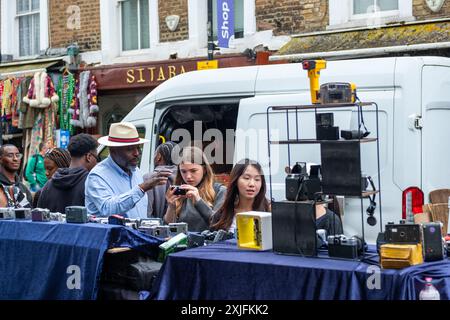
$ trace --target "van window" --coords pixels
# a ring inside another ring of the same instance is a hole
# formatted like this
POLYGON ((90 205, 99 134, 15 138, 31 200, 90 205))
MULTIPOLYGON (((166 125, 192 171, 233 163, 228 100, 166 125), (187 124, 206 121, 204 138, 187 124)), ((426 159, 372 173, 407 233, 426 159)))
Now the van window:
POLYGON ((166 111, 159 122, 158 130, 159 142, 154 148, 164 141, 173 141, 180 144, 181 147, 192 145, 198 146, 202 148, 211 163, 217 178, 220 182, 226 183, 226 175, 230 173, 233 166, 234 148, 235 141, 234 138, 238 113, 239 103, 235 98, 233 102, 223 102, 199 103, 191 102, 187 104, 172 105, 166 111))
MULTIPOLYGON (((108 157, 109 155, 109 148, 105 146, 99 154, 100 158, 102 161, 108 157)), ((137 130, 140 138, 145 138, 145 127, 137 127, 137 130)), ((138 163, 142 162, 141 161, 141 158, 140 156, 138 163)))

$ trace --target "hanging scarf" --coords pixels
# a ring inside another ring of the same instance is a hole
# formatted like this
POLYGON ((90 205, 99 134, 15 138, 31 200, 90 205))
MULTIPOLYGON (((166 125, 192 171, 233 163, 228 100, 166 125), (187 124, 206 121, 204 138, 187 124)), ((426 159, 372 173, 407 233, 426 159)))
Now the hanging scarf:
POLYGON ((74 98, 75 88, 75 77, 71 74, 67 74, 69 75, 61 76, 60 83, 58 87, 58 93, 60 97, 59 104, 60 130, 71 130, 71 125, 70 123, 71 115, 69 112, 70 107, 74 98))
POLYGON ((89 96, 88 94, 89 102, 89 116, 87 119, 86 125, 88 128, 92 128, 96 127, 97 123, 97 115, 99 111, 98 103, 97 98, 97 84, 96 79, 94 75, 92 75, 90 80, 89 87, 89 96))

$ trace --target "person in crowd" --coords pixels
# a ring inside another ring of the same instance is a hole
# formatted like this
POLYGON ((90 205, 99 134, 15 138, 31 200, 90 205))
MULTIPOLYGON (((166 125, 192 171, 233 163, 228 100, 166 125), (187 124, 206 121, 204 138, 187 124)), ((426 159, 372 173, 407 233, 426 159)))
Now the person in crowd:
POLYGON ((140 139, 136 127, 131 123, 123 122, 110 125, 109 135, 99 139, 99 143, 108 147, 110 151, 110 156, 96 166, 89 174, 86 181, 85 190, 85 205, 89 214, 100 216, 120 215, 130 218, 147 218, 147 213, 148 201, 146 192, 158 185, 165 185, 172 172, 165 170, 161 170, 151 178, 144 182, 143 177, 137 165, 140 158, 141 152, 140 146, 150 140, 140 139))
POLYGON ((155 168, 154 172, 144 175, 144 181, 149 180, 161 170, 168 170, 172 172, 172 175, 168 177, 168 183, 165 185, 159 185, 147 191, 148 203, 148 217, 163 218, 167 210, 168 205, 165 196, 170 185, 172 185, 175 180, 177 170, 177 166, 173 163, 172 156, 172 152, 176 144, 173 142, 166 142, 158 146, 155 152, 154 161, 155 168))
POLYGON ((214 182, 214 173, 205 155, 202 150, 196 147, 187 147, 183 149, 179 163, 175 183, 186 194, 180 196, 178 188, 170 187, 166 194, 166 198, 168 203, 168 208, 164 219, 166 223, 183 222, 187 222, 189 231, 198 232, 209 229, 210 221, 212 214, 222 206, 226 192, 226 187, 220 184, 214 182))
POLYGON ((224 203, 220 208, 213 216, 211 220, 211 230, 223 230, 234 233, 236 226, 236 213, 256 211, 270 212, 271 208, 270 203, 266 197, 266 183, 263 171, 259 163, 248 159, 244 159, 236 164, 233 168, 230 174, 230 182, 228 186, 224 203))
POLYGON ((19 152, 18 148, 15 145, 7 144, 0 147, 0 207, 31 208, 32 195, 26 186, 21 182, 17 172, 19 171, 23 154, 19 152))
POLYGON ((326 231, 327 236, 330 235, 339 235, 343 234, 343 228, 341 220, 338 214, 333 211, 333 208, 334 207, 338 206, 338 202, 336 197, 334 197, 332 205, 334 206, 332 207, 327 207, 323 204, 316 204, 316 229, 318 230, 322 229, 326 231))
MULTIPOLYGON (((71 158, 70 154, 67 150, 60 148, 51 148, 53 149, 48 149, 44 157, 44 164, 46 176, 48 180, 47 183, 51 180, 54 175, 59 168, 67 168, 70 166, 71 158)), ((42 190, 42 188, 35 193, 33 200, 33 208, 38 207, 38 203, 42 190)))
POLYGON ((64 213, 67 206, 85 206, 85 182, 89 172, 94 168, 98 161, 97 149, 98 143, 90 134, 80 134, 71 138, 68 147, 71 158, 70 166, 67 168, 59 168, 54 174, 51 180, 42 188, 36 207, 49 209, 52 212, 57 212, 64 213))
POLYGON ((44 163, 44 156, 47 150, 47 146, 43 141, 39 145, 39 152, 30 157, 26 167, 25 174, 25 179, 29 182, 30 186, 30 190, 34 193, 43 187, 47 181, 46 173, 44 163))
POLYGON ((67 168, 70 166, 71 158, 70 154, 67 150, 60 148, 51 148, 53 149, 48 149, 44 157, 44 161, 45 173, 48 180, 52 179, 52 178, 56 171, 60 168, 67 168))

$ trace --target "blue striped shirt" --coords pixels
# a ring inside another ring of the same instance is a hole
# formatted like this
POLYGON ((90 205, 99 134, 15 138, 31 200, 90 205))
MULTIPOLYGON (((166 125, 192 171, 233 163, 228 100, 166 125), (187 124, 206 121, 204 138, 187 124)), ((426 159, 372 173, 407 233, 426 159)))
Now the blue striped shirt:
POLYGON ((97 216, 107 216, 119 214, 129 218, 147 218, 147 210, 148 202, 147 195, 137 186, 143 182, 143 177, 138 167, 131 171, 131 176, 129 175, 113 161, 110 155, 109 157, 100 163, 91 171, 86 180, 85 187, 85 203, 88 213, 97 216))

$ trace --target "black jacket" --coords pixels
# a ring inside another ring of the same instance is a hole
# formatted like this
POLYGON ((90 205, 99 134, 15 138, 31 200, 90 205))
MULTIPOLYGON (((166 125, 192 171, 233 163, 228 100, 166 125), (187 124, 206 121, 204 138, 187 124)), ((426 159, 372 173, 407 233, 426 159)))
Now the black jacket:
MULTIPOLYGON (((19 177, 16 173, 15 179, 15 183, 11 183, 7 177, 2 173, 0 171, 0 184, 1 184, 5 186, 10 186, 14 184, 15 186, 19 188, 20 192, 26 197, 31 207, 32 199, 32 195, 28 188, 21 182, 19 177)), ((19 195, 18 196, 19 198, 15 200, 19 202, 20 202, 22 197, 19 195)))
POLYGON ((56 212, 65 213, 65 208, 68 206, 85 206, 85 181, 89 173, 83 166, 78 168, 62 168, 58 169, 50 181, 46 183, 41 192, 37 205, 38 208, 44 208, 48 209, 52 212, 56 212))

